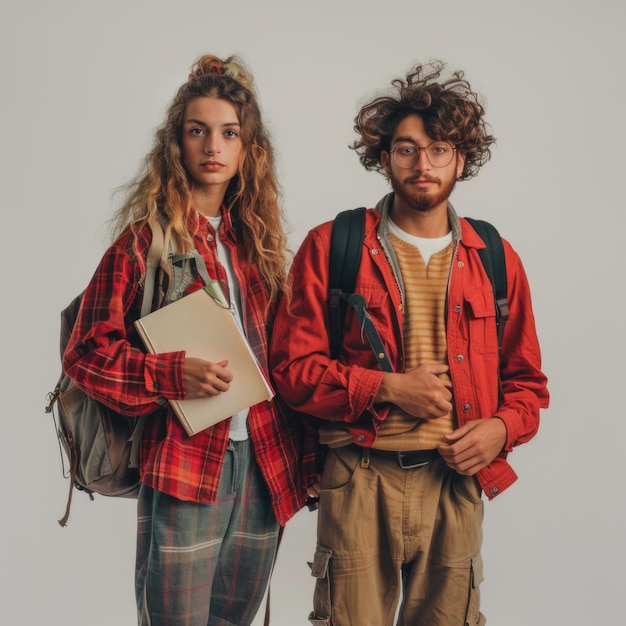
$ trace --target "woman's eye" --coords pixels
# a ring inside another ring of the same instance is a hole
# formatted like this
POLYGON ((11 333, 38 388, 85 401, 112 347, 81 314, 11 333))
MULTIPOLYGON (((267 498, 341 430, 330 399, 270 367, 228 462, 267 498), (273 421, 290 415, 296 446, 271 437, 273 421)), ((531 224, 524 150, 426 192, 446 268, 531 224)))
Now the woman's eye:
POLYGON ((234 138, 238 136, 237 132, 233 130, 228 130, 225 132, 225 136, 230 138, 234 138))

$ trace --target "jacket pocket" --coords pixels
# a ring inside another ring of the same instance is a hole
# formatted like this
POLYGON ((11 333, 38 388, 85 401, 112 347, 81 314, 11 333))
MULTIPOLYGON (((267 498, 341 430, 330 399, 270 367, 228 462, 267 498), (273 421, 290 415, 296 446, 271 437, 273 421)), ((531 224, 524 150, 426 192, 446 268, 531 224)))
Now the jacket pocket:
MULTIPOLYGON (((347 363, 357 362, 366 367, 376 368, 377 362, 373 355, 368 355, 364 362, 362 354, 371 352, 371 346, 353 307, 347 304, 342 347, 344 354, 341 360, 347 363), (366 363, 371 358, 371 364, 366 363)), ((355 293, 363 297, 367 308, 367 312, 379 334, 388 353, 390 349, 388 343, 390 329, 393 325, 390 317, 389 306, 390 297, 387 291, 379 285, 363 284, 356 284, 355 293)))
POLYGON ((498 353, 498 346, 495 304, 493 291, 489 285, 467 291, 464 295, 467 308, 469 312, 469 334, 470 346, 473 351, 480 353, 498 353))
POLYGON ((365 299, 368 308, 375 308, 373 309, 384 307, 389 298, 389 294, 387 290, 379 284, 363 283, 357 283, 355 287, 355 293, 362 295, 365 299))
POLYGON ((313 602, 314 611, 309 614, 309 622, 315 626, 329 626, 331 623, 331 610, 329 568, 332 551, 324 546, 318 545, 314 557, 313 562, 309 564, 311 570, 311 574, 316 580, 313 602))

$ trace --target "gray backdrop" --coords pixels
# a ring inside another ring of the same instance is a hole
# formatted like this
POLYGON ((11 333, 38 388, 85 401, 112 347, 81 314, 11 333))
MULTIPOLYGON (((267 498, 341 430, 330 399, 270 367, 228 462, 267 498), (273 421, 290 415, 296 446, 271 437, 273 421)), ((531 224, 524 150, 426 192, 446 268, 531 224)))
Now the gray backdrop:
MULTIPOLYGON (((529 275, 552 400, 537 438, 511 456, 521 480, 486 507, 483 606, 490 624, 500 626, 616 624, 623 616, 623 594, 626 589, 622 457, 626 430, 620 385, 624 374, 623 181, 625 140, 623 63, 626 17, 623 4, 606 0, 458 1, 443 2, 346 0, 203 2, 188 0, 58 0, 54 2, 5 0, 0 9, 0 74, 2 82, 0 195, 3 215, 2 282, 1 471, 0 622, 17 626, 59 622, 69 626, 133 626, 135 502, 76 494, 68 528, 57 526, 67 498, 53 426, 43 407, 59 372, 59 311, 85 286, 108 242, 106 223, 113 210, 112 192, 135 172, 169 101, 200 53, 241 54, 256 75, 266 121, 274 136, 292 245, 296 248, 309 228, 348 207, 373 204, 388 190, 382 176, 364 171, 347 145, 353 140, 353 117, 361 103, 416 61, 443 58, 452 69, 464 68, 473 86, 486 96, 488 119, 499 142, 478 178, 458 185, 452 200, 461 214, 491 219, 522 255, 529 275)), ((312 580, 305 562, 312 556, 316 515, 304 510, 288 525, 272 588, 273 626, 305 625, 311 603, 312 580)))

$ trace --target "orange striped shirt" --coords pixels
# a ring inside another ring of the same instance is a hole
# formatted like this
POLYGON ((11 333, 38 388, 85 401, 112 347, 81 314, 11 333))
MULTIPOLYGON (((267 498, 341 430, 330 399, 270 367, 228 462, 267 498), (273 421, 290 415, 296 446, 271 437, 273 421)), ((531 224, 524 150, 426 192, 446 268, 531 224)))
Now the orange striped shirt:
MULTIPOLYGON (((447 287, 453 248, 452 243, 432 255, 426 265, 418 248, 391 233, 389 238, 397 257, 403 279, 405 295, 404 324, 404 342, 407 372, 422 363, 447 363, 446 348, 445 307, 447 287)), ((379 449, 396 450, 415 450, 436 448, 443 440, 443 434, 453 431, 455 421, 452 413, 433 420, 419 419, 394 406, 387 419, 381 424, 374 447, 379 449)))

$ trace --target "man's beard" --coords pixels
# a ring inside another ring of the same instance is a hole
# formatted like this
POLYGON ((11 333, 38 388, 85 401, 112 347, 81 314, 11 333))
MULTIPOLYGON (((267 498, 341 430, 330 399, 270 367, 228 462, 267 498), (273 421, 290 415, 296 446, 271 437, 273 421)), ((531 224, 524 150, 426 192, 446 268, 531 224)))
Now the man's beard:
POLYGON ((419 212, 426 212, 431 210, 447 200, 451 194, 456 182, 454 178, 447 182, 442 182, 439 178, 421 176, 411 176, 399 181, 393 174, 390 178, 391 186, 397 197, 401 199, 405 205, 419 212), (435 196, 417 189, 409 189, 407 186, 419 179, 429 180, 437 183, 441 185, 439 192, 435 196))

